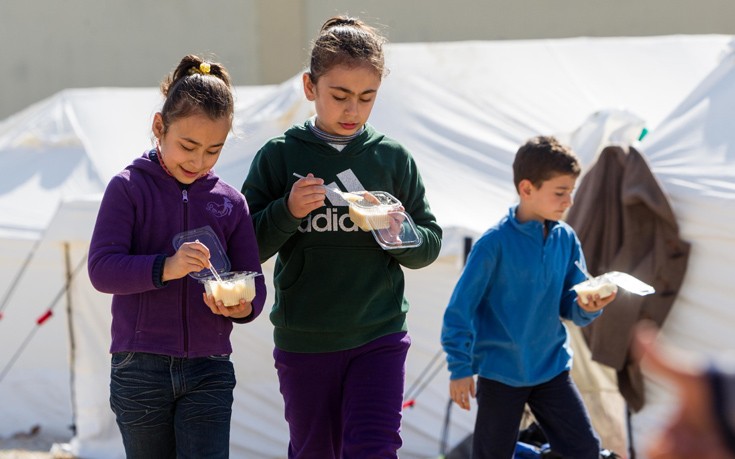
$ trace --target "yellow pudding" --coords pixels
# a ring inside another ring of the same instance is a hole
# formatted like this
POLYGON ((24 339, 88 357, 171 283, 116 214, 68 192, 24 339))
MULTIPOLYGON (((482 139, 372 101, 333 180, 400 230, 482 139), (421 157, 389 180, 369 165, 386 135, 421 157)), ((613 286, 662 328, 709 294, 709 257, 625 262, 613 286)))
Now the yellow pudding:
POLYGON ((387 209, 381 209, 379 206, 374 208, 363 208, 350 205, 349 210, 349 215, 351 219, 357 226, 366 231, 384 229, 390 227, 390 219, 387 209))
POLYGON ((576 285, 573 288, 581 299, 583 304, 588 304, 588 296, 593 296, 597 294, 601 298, 605 298, 617 291, 617 285, 603 275, 587 280, 576 285))
POLYGON ((400 202, 387 193, 379 192, 366 192, 360 196, 361 199, 354 201, 350 200, 349 211, 349 215, 352 221, 360 228, 366 231, 385 229, 390 227, 392 218, 388 215, 390 211, 394 211, 400 208, 400 202))

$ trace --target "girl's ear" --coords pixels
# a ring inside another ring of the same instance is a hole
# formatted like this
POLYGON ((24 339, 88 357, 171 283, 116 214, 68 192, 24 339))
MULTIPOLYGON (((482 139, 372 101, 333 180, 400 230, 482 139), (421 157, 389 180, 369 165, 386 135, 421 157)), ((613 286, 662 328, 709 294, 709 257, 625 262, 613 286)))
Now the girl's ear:
POLYGON ((314 101, 316 97, 315 90, 315 84, 312 80, 310 72, 305 72, 302 76, 303 87, 306 98, 310 101, 314 101))
POLYGON ((152 131, 154 135, 159 141, 163 135, 165 130, 163 121, 161 113, 157 112, 154 116, 152 127, 152 131))

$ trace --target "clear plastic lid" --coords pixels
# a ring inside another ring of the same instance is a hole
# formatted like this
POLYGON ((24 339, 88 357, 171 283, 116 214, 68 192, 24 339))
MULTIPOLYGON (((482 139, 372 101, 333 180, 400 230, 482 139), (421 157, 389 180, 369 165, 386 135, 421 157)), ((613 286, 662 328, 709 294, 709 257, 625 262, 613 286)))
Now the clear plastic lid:
POLYGON ((387 192, 381 191, 365 191, 361 192, 352 192, 350 193, 364 197, 360 200, 352 201, 351 204, 358 208, 368 210, 382 209, 385 210, 396 210, 400 208, 402 204, 399 200, 387 192))
MULTIPOLYGON (((175 249, 178 250, 185 242, 199 242, 206 246, 210 252, 210 261, 214 269, 219 273, 228 273, 231 268, 231 263, 218 238, 210 226, 203 227, 187 231, 175 235, 172 242, 175 249)), ((207 268, 197 272, 188 274, 193 278, 199 280, 212 276, 211 270, 207 268)))
POLYGON ((422 243, 422 239, 411 217, 403 211, 401 202, 387 192, 380 191, 362 192, 363 199, 350 202, 349 214, 351 219, 357 226, 366 231, 371 231, 375 239, 382 248, 387 250, 416 247, 422 243))
POLYGON ((613 271, 605 274, 607 278, 618 286, 632 293, 643 296, 655 293, 655 288, 652 286, 647 284, 633 276, 622 272, 613 271))
POLYGON ((405 211, 389 211, 388 216, 391 221, 390 226, 386 228, 372 229, 371 231, 375 239, 382 248, 387 250, 409 248, 420 246, 422 243, 422 238, 410 216, 405 211))

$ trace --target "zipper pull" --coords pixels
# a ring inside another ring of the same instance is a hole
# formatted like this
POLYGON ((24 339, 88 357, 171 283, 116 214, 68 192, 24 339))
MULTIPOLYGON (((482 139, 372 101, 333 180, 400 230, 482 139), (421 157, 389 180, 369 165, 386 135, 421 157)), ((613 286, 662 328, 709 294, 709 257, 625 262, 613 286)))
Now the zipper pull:
POLYGON ((182 197, 183 203, 188 203, 188 193, 186 189, 185 189, 183 190, 182 191, 182 197))

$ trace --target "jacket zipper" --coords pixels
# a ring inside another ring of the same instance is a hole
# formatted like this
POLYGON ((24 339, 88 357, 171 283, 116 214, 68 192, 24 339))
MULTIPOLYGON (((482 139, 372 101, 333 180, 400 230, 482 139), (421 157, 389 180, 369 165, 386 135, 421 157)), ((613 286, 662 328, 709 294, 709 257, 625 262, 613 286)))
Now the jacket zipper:
MULTIPOLYGON (((187 275, 184 279, 182 290, 182 308, 183 328, 184 350, 184 356, 188 357, 188 319, 187 315, 188 297, 187 293, 189 280, 187 275)), ((187 189, 182 189, 183 220, 184 231, 188 231, 188 202, 189 202, 187 189)))

